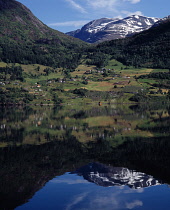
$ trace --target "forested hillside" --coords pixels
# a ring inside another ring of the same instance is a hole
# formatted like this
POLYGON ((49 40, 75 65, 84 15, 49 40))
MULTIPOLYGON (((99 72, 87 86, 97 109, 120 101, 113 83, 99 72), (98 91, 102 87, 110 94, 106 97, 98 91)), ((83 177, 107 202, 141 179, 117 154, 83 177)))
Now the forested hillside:
POLYGON ((26 64, 33 63, 37 63, 50 66, 60 67, 75 68, 77 65, 81 56, 81 47, 86 44, 79 40, 52 29, 48 27, 39 20, 32 14, 30 10, 20 3, 14 0, 0 0, 0 60, 9 63, 21 63, 26 64))
POLYGON ((14 0, 0 0, 0 61, 3 61, 7 63, 34 64, 41 64, 46 66, 59 67, 70 69, 74 69, 79 65, 83 54, 87 65, 95 65, 100 68, 106 66, 109 59, 116 59, 124 64, 136 67, 169 68, 170 66, 170 18, 161 21, 154 27, 146 31, 139 33, 132 37, 123 39, 119 39, 101 43, 98 45, 91 45, 87 51, 83 48, 88 46, 88 44, 78 39, 66 35, 50 28, 44 24, 33 15, 30 10, 20 3, 14 0))
POLYGON ((140 33, 134 36, 129 38, 110 41, 99 44, 93 51, 100 52, 111 55, 114 58, 118 60, 126 65, 131 65, 137 67, 142 67, 165 68, 169 68, 170 66, 170 18, 167 18, 166 20, 146 31, 140 33))

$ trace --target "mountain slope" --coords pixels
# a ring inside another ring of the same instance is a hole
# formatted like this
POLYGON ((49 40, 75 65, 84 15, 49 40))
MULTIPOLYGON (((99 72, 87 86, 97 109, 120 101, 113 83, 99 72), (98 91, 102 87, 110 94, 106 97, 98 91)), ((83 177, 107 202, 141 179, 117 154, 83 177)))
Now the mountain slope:
POLYGON ((51 65, 60 66, 64 63, 70 63, 70 65, 79 59, 79 55, 74 50, 79 51, 80 47, 84 46, 86 44, 81 41, 72 37, 70 37, 58 31, 52 29, 48 27, 35 17, 29 9, 22 4, 14 0, 0 0, 0 56, 1 60, 6 62, 21 63, 38 63, 46 65, 51 65), (76 57, 73 60, 73 55, 76 57))
POLYGON ((103 53, 109 54, 116 59, 117 59, 127 65, 132 65, 138 67, 142 66, 143 67, 165 68, 169 68, 170 66, 170 18, 166 18, 166 19, 161 21, 158 25, 153 27, 148 30, 142 32, 131 37, 125 39, 115 40, 99 44, 97 47, 97 51, 101 51, 103 53))
POLYGON ((154 27, 158 26, 162 23, 168 22, 170 18, 170 14, 169 16, 163 18, 156 22, 152 27, 154 27))
POLYGON ((67 34, 74 37, 78 38, 82 40, 90 43, 101 42, 115 39, 124 38, 130 36, 131 36, 135 33, 137 33, 145 30, 150 28, 153 25, 160 19, 158 18, 153 18, 135 15, 133 15, 123 19, 115 18, 103 18, 96 20, 94 20, 88 23, 82 27, 82 28, 75 31, 69 32, 67 34))

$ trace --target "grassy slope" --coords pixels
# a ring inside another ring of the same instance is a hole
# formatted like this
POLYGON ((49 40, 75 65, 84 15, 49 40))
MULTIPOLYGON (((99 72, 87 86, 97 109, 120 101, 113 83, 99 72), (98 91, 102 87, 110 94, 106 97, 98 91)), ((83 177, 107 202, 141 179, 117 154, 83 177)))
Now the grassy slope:
MULTIPOLYGON (((149 69, 145 68, 137 69, 131 67, 127 67, 120 63, 115 60, 111 60, 106 68, 107 69, 111 69, 111 74, 110 72, 106 78, 100 73, 89 74, 85 74, 86 71, 91 69, 95 70, 95 66, 87 66, 82 64, 73 72, 71 74, 73 81, 66 79, 66 83, 54 82, 55 78, 61 79, 65 77, 62 70, 58 68, 54 69, 46 66, 34 64, 30 65, 21 65, 24 70, 25 80, 23 83, 18 81, 18 85, 14 85, 15 81, 1 88, 9 88, 7 87, 17 88, 18 86, 26 88, 31 95, 37 94, 36 98, 30 103, 38 103, 52 104, 52 101, 45 101, 46 98, 52 100, 52 96, 55 92, 65 103, 97 103, 97 101, 101 101, 103 103, 130 103, 129 98, 134 95, 136 91, 144 90, 148 90, 146 95, 151 96, 148 91, 153 89, 156 93, 159 89, 158 87, 153 87, 153 84, 159 83, 159 80, 155 79, 135 79, 134 76, 138 76, 147 74, 153 72, 158 72, 163 70, 155 69, 149 69), (70 92, 70 90, 75 90, 73 89, 80 88, 89 90, 94 92, 93 96, 97 95, 101 95, 101 97, 95 100, 89 96, 87 98, 81 97, 70 92), (53 71, 47 76, 44 71, 47 67, 53 71), (111 97, 107 96, 110 91, 116 94, 121 93, 121 96, 115 95, 111 97), (82 83, 84 80, 84 76, 88 82, 86 85, 82 83), (41 86, 38 88, 36 84, 38 82, 41 86), (97 80, 103 78, 102 82, 97 80), (37 67, 39 67, 39 71, 36 71, 37 67), (52 81, 49 84, 48 81, 52 81), (60 91, 60 89, 63 90, 65 91, 60 91), (33 76, 36 75, 36 77, 33 76)), ((153 96, 163 97, 165 95, 158 93, 153 96)), ((4 67, 6 64, 1 61, 0 67, 4 67)), ((167 92, 169 88, 163 89, 162 87, 162 91, 167 92)), ((166 73, 168 70, 164 70, 166 73)))

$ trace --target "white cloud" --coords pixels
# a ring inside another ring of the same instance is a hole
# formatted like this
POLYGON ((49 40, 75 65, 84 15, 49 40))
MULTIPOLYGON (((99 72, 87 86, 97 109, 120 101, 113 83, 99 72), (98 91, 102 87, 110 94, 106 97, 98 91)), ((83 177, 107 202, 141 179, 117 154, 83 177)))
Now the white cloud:
POLYGON ((85 197, 89 194, 87 193, 83 193, 74 198, 72 202, 66 207, 66 210, 68 210, 72 209, 73 206, 79 203, 85 199, 85 197))
POLYGON ((82 0, 64 0, 67 2, 75 9, 81 13, 85 13, 90 15, 91 16, 93 14, 99 14, 103 15, 104 13, 108 15, 116 16, 120 15, 120 12, 123 7, 124 9, 126 5, 127 7, 127 3, 130 4, 136 4, 140 2, 142 0, 82 0))
POLYGON ((81 21, 73 21, 59 22, 47 24, 50 26, 68 26, 79 27, 84 25, 90 21, 91 20, 81 20, 83 21, 79 20, 81 21))
POLYGON ((127 16, 135 15, 139 15, 143 16, 143 13, 140 11, 131 12, 129 11, 123 11, 125 10, 121 11, 121 14, 123 14, 127 16))
POLYGON ((126 208, 131 209, 141 206, 143 206, 143 202, 138 200, 136 200, 130 203, 126 203, 126 208))
POLYGON ((65 1, 69 2, 69 5, 70 3, 72 7, 82 13, 87 13, 87 12, 81 5, 77 3, 73 0, 67 0, 65 1))
POLYGON ((140 0, 125 0, 123 1, 127 1, 133 4, 136 4, 142 1, 140 0))
POLYGON ((125 2, 128 2, 132 4, 136 4, 140 2, 142 0, 86 0, 88 5, 93 7, 95 9, 102 8, 113 9, 117 9, 115 8, 124 4, 121 3, 125 2))
POLYGON ((96 9, 101 8, 112 8, 116 5, 118 1, 116 0, 87 0, 88 5, 91 6, 96 9))

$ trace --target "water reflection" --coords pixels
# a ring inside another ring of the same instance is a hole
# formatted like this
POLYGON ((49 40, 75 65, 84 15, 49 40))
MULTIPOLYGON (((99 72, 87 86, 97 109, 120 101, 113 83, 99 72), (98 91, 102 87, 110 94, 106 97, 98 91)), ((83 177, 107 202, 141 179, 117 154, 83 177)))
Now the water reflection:
POLYGON ((170 208, 168 203, 169 189, 163 183, 170 184, 170 143, 169 139, 170 135, 170 109, 168 105, 160 106, 156 105, 127 106, 93 107, 89 106, 83 107, 77 106, 73 107, 58 107, 54 108, 48 107, 1 107, 0 118, 0 163, 1 167, 0 172, 0 209, 14 209, 18 206, 22 209, 90 209, 95 206, 107 209, 130 209, 138 207, 142 207, 147 204, 150 205, 147 209, 152 209, 152 203, 144 197, 148 196, 153 197, 161 193, 162 202, 158 205, 155 197, 155 202, 154 209, 161 205, 166 209, 170 208), (149 186, 155 186, 154 192, 149 186), (49 201, 55 205, 49 207, 49 201), (127 198, 125 194, 134 196, 127 198), (143 193, 143 198, 137 195, 143 193), (44 196, 48 198, 45 204, 44 196), (49 187, 53 189, 49 194, 49 187), (108 188, 102 186, 112 186, 108 188))
POLYGON ((162 184, 162 181, 160 181, 156 180, 153 176, 145 174, 145 173, 134 171, 136 170, 131 170, 127 168, 119 167, 108 166, 100 163, 91 163, 76 170, 77 171, 72 172, 72 174, 76 174, 83 177, 90 182, 94 183, 100 186, 106 187, 117 186, 127 186, 134 189, 138 189, 162 184))
POLYGON ((116 167, 94 162, 81 167, 75 171, 70 173, 66 173, 62 176, 58 176, 48 182, 45 187, 36 194, 30 201, 30 202, 17 208, 17 210, 26 209, 59 209, 63 210, 76 209, 74 210, 82 209, 86 209, 91 210, 96 208, 101 210, 102 209, 109 209, 107 210, 115 209, 119 210, 128 209, 134 209, 138 208, 145 209, 160 209, 160 204, 162 209, 169 210, 169 205, 167 201, 170 195, 170 191, 167 186, 162 184, 155 179, 151 176, 140 172, 135 172, 126 168, 116 167), (42 200, 41 197, 47 198, 42 200), (157 186, 156 188, 152 186, 157 186), (78 174, 79 176, 75 175, 78 174))
POLYGON ((16 109, 15 107, 5 108, 1 107, 0 118, 0 146, 37 144, 38 145, 51 141, 66 139, 71 134, 81 142, 95 141, 98 139, 104 139, 108 141, 112 141, 112 145, 115 146, 125 141, 125 137, 153 137, 156 135, 165 136, 169 135, 170 129, 169 123, 170 123, 169 107, 155 109, 146 107, 146 108, 137 106, 125 107, 117 106, 119 107, 85 107, 58 107, 54 108, 48 107, 40 107, 35 109, 35 107, 20 107, 16 109))

